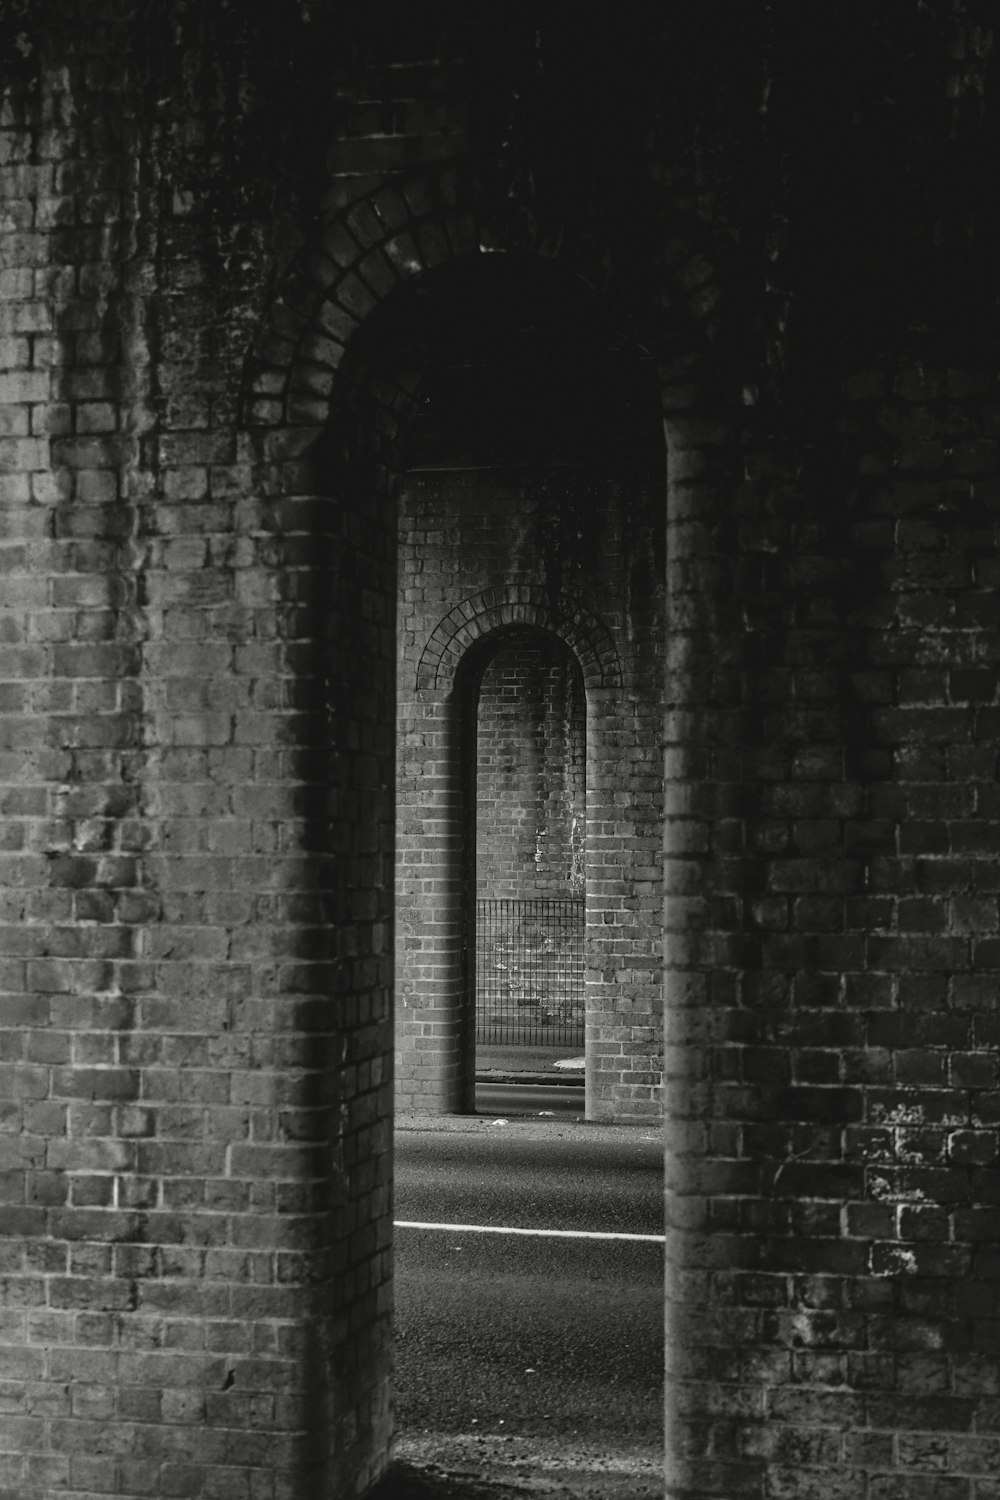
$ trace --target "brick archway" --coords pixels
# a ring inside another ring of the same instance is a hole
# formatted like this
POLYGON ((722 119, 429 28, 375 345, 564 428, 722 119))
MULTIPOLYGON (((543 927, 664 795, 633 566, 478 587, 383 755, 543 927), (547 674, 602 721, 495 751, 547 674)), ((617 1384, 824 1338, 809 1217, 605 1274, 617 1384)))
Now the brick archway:
POLYGON ((428 638, 418 665, 415 685, 418 690, 450 690, 460 663, 471 646, 501 627, 523 625, 552 632, 570 648, 579 662, 586 688, 620 688, 623 684, 622 664, 609 629, 581 604, 568 602, 557 608, 547 599, 542 589, 512 584, 487 590, 460 603, 441 620, 428 638))
MULTIPOLYGON (((506 242, 476 208, 477 190, 464 163, 448 162, 433 170, 393 174, 329 216, 299 255, 275 295, 253 343, 244 371, 241 426, 251 431, 297 428, 314 433, 328 425, 332 411, 347 395, 345 385, 362 385, 374 404, 374 425, 390 441, 415 405, 414 388, 388 381, 369 365, 367 355, 356 361, 349 357, 365 344, 368 321, 400 287, 411 285, 433 269, 461 259, 509 252, 560 265, 566 275, 599 301, 613 307, 619 323, 635 322, 608 276, 599 247, 558 240, 558 255, 549 246, 506 242)), ((722 303, 718 272, 694 228, 682 222, 672 227, 672 298, 657 308, 655 344, 662 350, 661 378, 665 409, 682 409, 690 397, 685 357, 711 337, 722 303)))

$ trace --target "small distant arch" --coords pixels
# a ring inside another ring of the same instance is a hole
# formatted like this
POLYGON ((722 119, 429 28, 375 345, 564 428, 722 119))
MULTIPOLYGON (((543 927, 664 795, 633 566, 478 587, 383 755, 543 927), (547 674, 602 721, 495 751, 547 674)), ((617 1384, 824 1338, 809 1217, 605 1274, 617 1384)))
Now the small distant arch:
POLYGON ((533 627, 554 633, 573 651, 579 663, 586 688, 621 688, 624 681, 620 657, 608 627, 583 605, 569 600, 555 605, 541 587, 508 585, 488 589, 461 602, 438 622, 427 641, 417 667, 416 689, 452 689, 458 668, 470 647, 491 633, 509 626, 533 627))

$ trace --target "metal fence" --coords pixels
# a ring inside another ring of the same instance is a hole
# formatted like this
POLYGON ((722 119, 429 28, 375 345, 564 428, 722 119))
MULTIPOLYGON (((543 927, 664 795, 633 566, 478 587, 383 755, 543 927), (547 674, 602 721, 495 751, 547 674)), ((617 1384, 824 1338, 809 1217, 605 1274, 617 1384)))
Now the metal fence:
POLYGON ((480 899, 476 904, 476 1037, 477 1043, 573 1046, 582 1048, 584 1037, 584 946, 585 904, 583 899, 480 899))

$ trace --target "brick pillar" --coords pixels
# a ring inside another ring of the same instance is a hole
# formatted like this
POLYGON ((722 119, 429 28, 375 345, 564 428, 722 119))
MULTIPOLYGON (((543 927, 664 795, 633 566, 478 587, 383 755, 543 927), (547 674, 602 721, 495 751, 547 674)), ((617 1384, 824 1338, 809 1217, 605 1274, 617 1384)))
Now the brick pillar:
MULTIPOLYGON (((46 655, 67 702, 105 686, 108 710, 36 718, 46 736, 82 744, 24 769, 20 788, 61 813, 36 825, 46 841, 8 861, 4 899, 24 913, 3 929, 5 992, 2 1005, 4 1162, 0 1252, 10 1316, 0 1327, 0 1368, 19 1453, 3 1469, 18 1500, 44 1500, 53 1493, 289 1497, 360 1493, 386 1459, 389 1437, 391 1169, 391 829, 392 663, 373 648, 350 576, 374 583, 378 569, 345 542, 325 552, 314 536, 315 502, 285 500, 269 513, 267 558, 276 559, 273 520, 281 515, 283 564, 262 558, 249 505, 239 501, 242 548, 233 566, 203 571, 202 550, 174 528, 211 517, 220 549, 236 530, 236 505, 215 503, 153 507, 168 538, 143 554, 148 635, 130 678, 112 688, 120 648, 57 647, 46 655), (327 593, 308 564, 295 573, 296 530, 339 578, 327 593), (137 738, 135 716, 115 704, 141 690, 143 745, 121 760, 113 746, 137 738), (317 591, 341 604, 319 615, 299 605, 317 591), (272 609, 259 612, 236 601, 271 596, 272 609)), ((39 631, 55 618, 41 599, 28 608, 39 631)), ((76 589, 100 575, 77 572, 76 589)))
POLYGON ((397 901, 396 924, 400 980, 397 993, 397 1108, 454 1113, 474 1109, 474 1064, 472 996, 471 904, 474 900, 474 875, 468 860, 471 778, 475 771, 464 752, 469 728, 461 722, 461 693, 422 688, 398 700, 397 821, 397 901))
POLYGON ((657 1118, 661 1112, 660 1045, 663 967, 661 889, 662 772, 656 737, 659 706, 618 687, 588 690, 586 880, 587 1118, 657 1118))
MULTIPOLYGON (((34 96, 72 125, 51 132, 37 180, 76 184, 38 208, 33 267, 0 278, 3 384, 3 508, 1 807, 5 817, 0 866, 0 1490, 18 1500, 50 1500, 51 1495, 290 1500, 363 1493, 388 1460, 391 1279, 392 526, 368 496, 355 514, 331 486, 302 494, 300 455, 316 435, 284 432, 253 446, 233 429, 231 374, 203 352, 214 269, 191 239, 172 264, 186 295, 170 297, 158 280, 162 195, 142 136, 120 95, 112 108, 100 80, 116 65, 114 29, 86 18, 80 56, 45 79, 34 96), (88 224, 77 222, 77 195, 87 192, 88 224)), ((34 150, 28 126, 11 133, 25 159, 34 150)))

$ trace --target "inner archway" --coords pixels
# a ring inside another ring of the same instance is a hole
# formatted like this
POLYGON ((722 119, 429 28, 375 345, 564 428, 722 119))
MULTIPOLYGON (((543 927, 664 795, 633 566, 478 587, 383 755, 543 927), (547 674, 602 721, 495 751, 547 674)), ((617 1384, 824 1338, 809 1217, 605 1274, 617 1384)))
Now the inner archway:
POLYGON ((586 705, 582 673, 572 654, 556 635, 516 626, 486 641, 491 650, 479 678, 475 719, 475 1040, 477 1073, 540 1072, 557 1064, 568 1069, 578 1058, 582 1074, 585 1036, 586 705))
POLYGON ((472 1111, 475 1079, 475 837, 469 781, 475 754, 463 683, 472 646, 496 632, 532 628, 552 632, 577 659, 587 693, 588 880, 586 1013, 587 1109, 593 1119, 657 1114, 662 1003, 661 900, 662 779, 658 755, 664 667, 663 450, 652 363, 547 266, 494 257, 434 273, 438 308, 423 288, 419 339, 406 344, 414 396, 396 448, 398 464, 396 1032, 397 1101, 406 1110, 472 1111))

